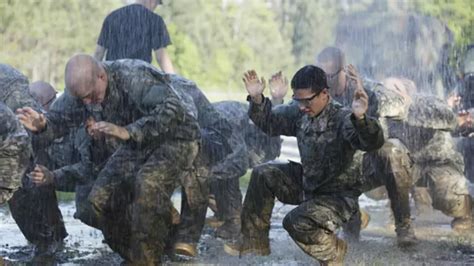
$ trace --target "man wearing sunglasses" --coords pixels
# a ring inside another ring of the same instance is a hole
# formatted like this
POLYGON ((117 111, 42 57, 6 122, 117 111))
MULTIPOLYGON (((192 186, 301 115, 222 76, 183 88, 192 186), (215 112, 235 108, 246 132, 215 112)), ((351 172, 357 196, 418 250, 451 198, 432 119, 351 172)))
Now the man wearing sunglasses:
POLYGON ((259 80, 255 70, 245 73, 244 82, 249 95, 249 116, 256 125, 266 133, 272 136, 285 135, 296 136, 302 164, 293 162, 283 163, 266 163, 254 168, 245 198, 241 217, 242 221, 241 238, 235 243, 225 244, 225 250, 230 254, 237 255, 247 254, 268 255, 270 251, 269 238, 270 220, 275 198, 286 204, 298 205, 283 219, 283 226, 301 249, 324 265, 343 262, 348 245, 336 236, 336 230, 350 219, 358 210, 358 198, 361 193, 359 180, 350 173, 353 156, 357 149, 369 151, 377 149, 383 145, 383 135, 381 127, 376 120, 367 116, 368 100, 367 94, 362 90, 356 90, 351 111, 331 99, 324 71, 316 66, 308 65, 297 71, 291 82, 293 93, 293 102, 272 108, 271 100, 263 97, 264 79, 259 80))

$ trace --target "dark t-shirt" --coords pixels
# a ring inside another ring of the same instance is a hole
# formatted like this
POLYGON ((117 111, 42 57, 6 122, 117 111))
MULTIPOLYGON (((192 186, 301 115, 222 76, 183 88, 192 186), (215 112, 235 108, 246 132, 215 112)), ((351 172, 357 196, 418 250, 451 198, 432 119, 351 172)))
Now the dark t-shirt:
POLYGON ((118 9, 109 14, 104 21, 98 41, 98 44, 107 49, 106 60, 114 60, 127 58, 132 59, 140 59, 150 63, 152 59, 152 51, 164 47, 171 44, 170 38, 165 24, 162 18, 142 5, 137 4, 133 4, 118 9))

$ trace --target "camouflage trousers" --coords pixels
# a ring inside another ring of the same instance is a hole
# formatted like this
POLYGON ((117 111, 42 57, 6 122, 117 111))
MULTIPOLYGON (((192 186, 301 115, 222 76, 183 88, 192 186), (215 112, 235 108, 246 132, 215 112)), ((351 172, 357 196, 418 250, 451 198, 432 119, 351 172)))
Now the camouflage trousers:
MULTIPOLYGON (((413 183, 412 164, 408 150, 401 142, 396 139, 388 139, 380 149, 372 152, 365 152, 358 151, 354 157, 354 164, 361 166, 360 175, 363 184, 361 188, 361 192, 367 192, 381 186, 385 187, 395 219, 395 224, 397 228, 410 226, 411 214, 409 204, 409 194, 413 183)), ((360 222, 359 213, 356 217, 352 218, 350 222, 346 224, 344 230, 351 237, 358 239, 360 228, 360 222)))
POLYGON ((240 220, 240 216, 242 208, 242 194, 240 190, 240 184, 238 178, 232 178, 228 179, 215 179, 210 182, 210 191, 215 197, 217 210, 215 214, 218 219, 225 222, 227 221, 231 222, 240 220))
MULTIPOLYGON (((120 247, 115 249, 120 255, 131 262, 149 264, 158 263, 164 251, 166 241, 170 233, 171 225, 171 212, 172 208, 171 195, 176 187, 184 177, 193 172, 193 161, 198 151, 198 142, 186 141, 169 141, 154 147, 132 148, 128 146, 122 146, 113 154, 100 173, 89 195, 88 199, 99 216, 99 224, 103 231, 111 231, 110 236, 117 227, 113 225, 119 213, 125 213, 120 221, 131 221, 130 227, 125 226, 126 231, 129 227, 131 232, 119 233, 122 235, 120 247), (122 204, 125 202, 133 202, 130 204, 122 204), (128 240, 125 235, 131 236, 128 240)), ((193 202, 188 196, 186 202, 193 202)), ((187 211, 195 211, 191 206, 187 211)), ((125 230, 118 228, 119 232, 125 230)))
POLYGON ((0 205, 1 205, 8 202, 8 201, 13 195, 15 191, 13 190, 0 188, 0 205))
POLYGON ((245 239, 259 245, 269 245, 270 220, 275 201, 275 197, 284 204, 298 205, 286 215, 283 221, 283 226, 295 242, 306 252, 316 259, 323 261, 334 259, 336 247, 335 236, 336 229, 349 220, 358 209, 357 196, 350 196, 334 194, 328 195, 318 194, 308 200, 304 200, 303 175, 302 165, 298 163, 291 162, 287 163, 268 163, 257 166, 253 169, 250 182, 244 202, 241 216, 242 222, 242 233, 245 239))
MULTIPOLYGON (((455 163, 461 155, 452 149, 449 160, 443 160, 427 162, 418 161, 416 156, 413 162, 413 166, 410 171, 410 188, 414 193, 415 205, 421 205, 418 200, 423 199, 424 204, 428 203, 432 204, 432 207, 443 212, 445 214, 452 217, 463 217, 465 210, 465 195, 469 195, 467 181, 462 172, 462 168, 459 163, 455 163), (426 190, 421 190, 417 188, 426 188, 426 190), (423 195, 416 195, 421 193, 423 195)), ((373 199, 384 199, 384 188, 378 188, 365 195, 373 199)))
POLYGON ((36 187, 29 183, 28 179, 23 181, 24 186, 14 193, 12 198, 8 201, 12 216, 23 234, 28 241, 36 245, 41 244, 48 244, 57 241, 62 241, 67 235, 63 220, 62 215, 59 209, 54 186, 48 186, 36 187))

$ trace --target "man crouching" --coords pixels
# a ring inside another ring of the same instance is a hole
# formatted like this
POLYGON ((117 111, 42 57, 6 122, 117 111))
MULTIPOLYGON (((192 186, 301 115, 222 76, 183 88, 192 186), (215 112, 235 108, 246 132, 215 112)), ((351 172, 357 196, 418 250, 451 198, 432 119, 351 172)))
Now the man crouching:
POLYGON ((376 120, 365 115, 368 108, 368 98, 361 85, 357 86, 351 111, 330 98, 325 72, 316 66, 309 65, 300 69, 294 76, 290 84, 294 93, 292 102, 272 108, 271 101, 262 95, 265 85, 264 79, 260 80, 254 70, 247 72, 244 77, 244 82, 249 95, 249 115, 255 124, 266 133, 273 136, 281 135, 296 136, 302 163, 267 163, 254 168, 245 199, 241 217, 242 221, 241 237, 237 243, 227 244, 224 249, 231 254, 249 254, 266 255, 270 254, 269 239, 270 220, 276 196, 282 203, 297 205, 283 220, 283 226, 301 249, 324 265, 343 262, 348 245, 336 236, 335 230, 349 220, 352 215, 358 211, 358 198, 361 193, 362 181, 350 173, 350 168, 356 148, 366 151, 378 149, 383 145, 383 132, 376 120))

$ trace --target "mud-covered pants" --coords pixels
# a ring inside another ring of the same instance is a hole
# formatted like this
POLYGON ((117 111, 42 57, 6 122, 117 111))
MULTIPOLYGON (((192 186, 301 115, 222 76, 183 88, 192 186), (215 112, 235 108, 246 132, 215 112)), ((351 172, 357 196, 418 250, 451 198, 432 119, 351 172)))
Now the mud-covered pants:
MULTIPOLYGON (((363 186, 360 191, 366 192, 381 186, 385 187, 390 200, 391 208, 394 214, 396 230, 409 229, 411 216, 409 202, 409 194, 413 182, 412 165, 408 150, 401 142, 396 139, 388 139, 381 148, 375 151, 363 153, 359 151, 356 153, 354 163, 362 166, 360 179, 363 180, 363 186), (361 164, 360 162, 360 156, 364 156, 361 164)), ((344 230, 349 236, 358 238, 360 230, 360 213, 358 213, 344 226, 344 230)))
POLYGON ((131 226, 130 240, 123 245, 130 247, 116 250, 123 257, 133 263, 140 263, 151 264, 159 262, 165 247, 165 241, 168 237, 171 226, 171 196, 181 177, 192 171, 193 161, 198 151, 198 143, 194 141, 168 141, 156 147, 149 147, 133 148, 129 146, 121 146, 111 157, 100 173, 88 197, 94 208, 99 214, 101 227, 105 229, 107 224, 114 224, 113 220, 118 212, 113 210, 121 207, 126 217, 130 214, 131 226), (123 194, 123 189, 133 187, 133 204, 129 206, 115 203, 127 200, 127 193, 123 194))
POLYGON ((23 187, 16 191, 8 202, 12 216, 23 234, 28 241, 36 245, 46 245, 58 241, 62 241, 67 235, 62 216, 58 204, 54 186, 43 186, 37 187, 30 183, 25 175, 23 182, 23 187))
POLYGON ((332 193, 327 195, 321 194, 314 195, 311 199, 304 200, 303 184, 303 175, 302 166, 298 163, 291 162, 287 163, 268 163, 260 165, 253 169, 248 189, 245 198, 241 217, 242 221, 242 234, 246 240, 260 246, 269 246, 269 240, 270 220, 275 201, 275 197, 284 204, 298 205, 286 215, 283 221, 283 227, 304 251, 320 261, 326 261, 334 259, 336 246, 336 239, 335 232, 338 227, 347 222, 358 209, 357 196, 340 195, 332 193))

